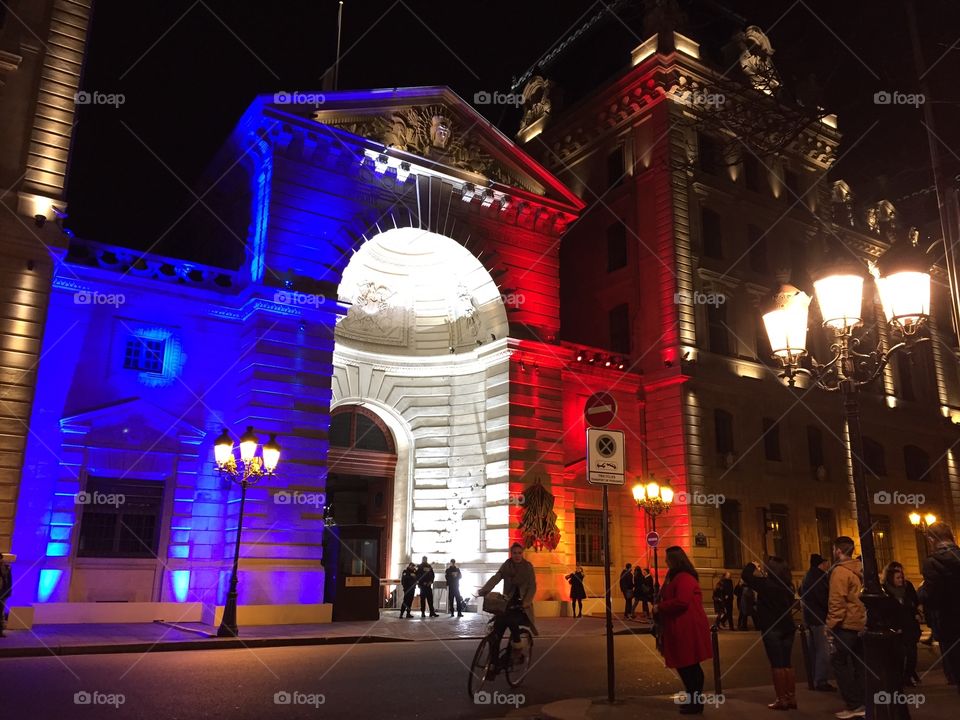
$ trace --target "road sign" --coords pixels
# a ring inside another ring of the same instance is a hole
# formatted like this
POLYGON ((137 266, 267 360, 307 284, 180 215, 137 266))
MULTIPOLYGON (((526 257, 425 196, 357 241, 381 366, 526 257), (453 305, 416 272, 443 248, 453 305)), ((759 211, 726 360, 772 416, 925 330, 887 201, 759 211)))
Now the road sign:
POLYGON ((610 394, 606 392, 598 392, 587 399, 584 410, 586 422, 588 426, 596 428, 606 427, 616 417, 617 411, 617 404, 615 398, 610 394))
POLYGON ((646 541, 649 547, 653 548, 657 548, 659 544, 660 539, 660 535, 655 531, 650 531, 646 537, 646 541))
POLYGON ((596 485, 625 485, 624 431, 597 428, 587 428, 587 465, 588 483, 596 485))

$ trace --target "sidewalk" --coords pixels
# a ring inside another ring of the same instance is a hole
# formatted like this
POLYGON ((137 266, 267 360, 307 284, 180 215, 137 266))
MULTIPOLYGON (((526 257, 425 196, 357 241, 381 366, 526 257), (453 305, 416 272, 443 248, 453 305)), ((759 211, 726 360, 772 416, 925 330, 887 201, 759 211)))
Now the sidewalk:
MULTIPOLYGON (((199 623, 164 624, 159 622, 131 624, 61 624, 37 625, 31 630, 8 630, 6 638, 0 638, 0 658, 109 653, 133 653, 262 647, 273 647, 370 642, 396 642, 479 639, 487 633, 489 615, 468 612, 463 618, 450 618, 446 613, 437 618, 421 619, 416 613, 413 618, 400 620, 395 611, 385 611, 379 621, 341 622, 318 625, 285 625, 240 627, 240 638, 216 638, 217 628, 199 623)), ((568 618, 543 618, 536 621, 541 637, 577 637, 603 635, 605 626, 602 616, 580 619, 568 618)), ((614 633, 649 632, 649 624, 615 619, 614 633)))

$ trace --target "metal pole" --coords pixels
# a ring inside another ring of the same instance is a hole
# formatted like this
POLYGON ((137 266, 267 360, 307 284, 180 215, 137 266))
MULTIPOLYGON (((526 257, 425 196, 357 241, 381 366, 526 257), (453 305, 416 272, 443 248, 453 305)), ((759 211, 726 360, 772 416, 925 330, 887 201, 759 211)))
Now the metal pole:
MULTIPOLYGON (((654 552, 654 603, 659 603, 659 590, 660 586, 659 581, 658 554, 659 539, 657 543, 653 548, 654 552)), ((652 531, 656 534, 656 515, 651 513, 652 531)))
POLYGON ((342 22, 343 0, 340 0, 338 9, 337 32, 337 39, 336 56, 334 70, 334 76, 333 89, 337 91, 338 87, 339 68, 341 49, 341 32, 342 22))
POLYGON ((245 477, 241 482, 241 498, 236 535, 235 551, 229 589, 223 616, 217 633, 217 637, 238 637, 237 612, 237 599, 238 569, 245 502, 245 498, 247 486, 247 481, 245 477))
MULTIPOLYGON (((806 625, 801 622, 799 629, 804 666, 806 671, 808 688, 815 691, 815 684, 814 680, 815 670, 815 659, 811 655, 808 639, 808 629, 806 625)), ((822 630, 822 626, 816 626, 819 628, 822 630)))
POLYGON ((718 697, 722 695, 722 676, 720 664, 720 648, 718 635, 720 630, 716 623, 711 628, 711 634, 713 654, 713 667, 714 677, 715 695, 718 697))
POLYGON ((603 485, 602 492, 603 549, 605 570, 604 574, 605 586, 606 638, 607 670, 608 699, 611 704, 615 701, 615 678, 613 632, 611 586, 611 565, 609 535, 608 485, 603 485))

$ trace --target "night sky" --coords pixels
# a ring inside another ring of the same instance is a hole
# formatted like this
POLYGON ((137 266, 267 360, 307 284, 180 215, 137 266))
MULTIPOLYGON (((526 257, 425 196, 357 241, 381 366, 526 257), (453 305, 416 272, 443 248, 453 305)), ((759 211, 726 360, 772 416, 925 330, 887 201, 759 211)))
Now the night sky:
MULTIPOLYGON (((123 105, 87 105, 80 108, 68 192, 70 216, 66 224, 80 237, 209 262, 217 254, 189 233, 189 222, 178 221, 195 201, 189 190, 250 101, 262 92, 319 90, 335 56, 337 1, 331 0, 257 2, 238 0, 96 0, 84 84, 86 91, 124 95, 123 105)), ((915 196, 933 183, 921 109, 874 104, 877 91, 918 92, 903 0, 741 0, 680 2, 687 15, 686 34, 701 42, 703 53, 721 63, 719 51, 733 33, 752 23, 766 31, 775 49, 774 63, 787 86, 814 75, 822 91, 823 107, 838 114, 844 139, 831 177, 849 181, 859 202, 886 198, 895 202, 908 223, 936 218, 932 194, 915 196)), ((345 0, 339 87, 345 89, 447 84, 470 102, 478 90, 509 92, 511 83, 570 30, 614 1, 496 0, 479 3, 345 0)), ((921 37, 939 134, 951 176, 960 168, 960 88, 960 4, 954 0, 920 0, 918 9, 921 37)), ((560 83, 570 104, 584 88, 598 85, 628 63, 630 50, 644 40, 639 0, 627 2, 574 45, 544 74, 560 83)), ((520 113, 490 105, 477 108, 511 137, 516 132, 520 113)))

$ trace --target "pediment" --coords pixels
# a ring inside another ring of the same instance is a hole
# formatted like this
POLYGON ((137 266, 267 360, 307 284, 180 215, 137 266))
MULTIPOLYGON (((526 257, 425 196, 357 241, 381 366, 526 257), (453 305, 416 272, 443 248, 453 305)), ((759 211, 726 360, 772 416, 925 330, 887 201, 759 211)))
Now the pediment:
POLYGON ((174 450, 182 444, 197 445, 203 441, 207 433, 170 412, 139 398, 131 398, 94 408, 60 419, 61 433, 82 437, 82 444, 90 446, 121 447, 141 447, 156 450, 174 450))

